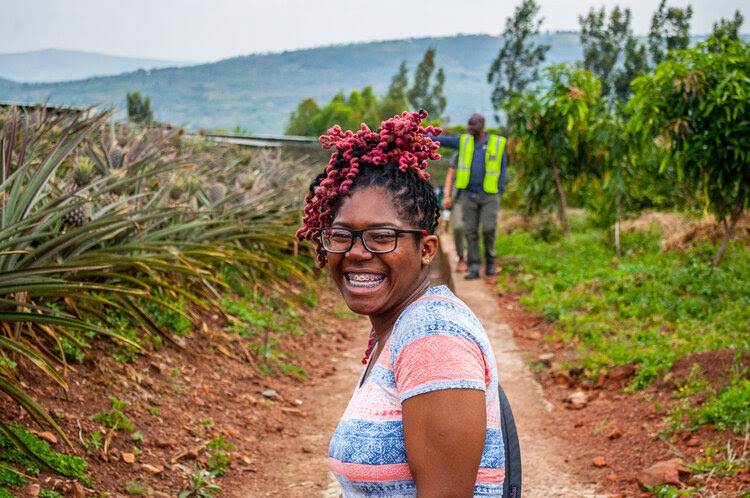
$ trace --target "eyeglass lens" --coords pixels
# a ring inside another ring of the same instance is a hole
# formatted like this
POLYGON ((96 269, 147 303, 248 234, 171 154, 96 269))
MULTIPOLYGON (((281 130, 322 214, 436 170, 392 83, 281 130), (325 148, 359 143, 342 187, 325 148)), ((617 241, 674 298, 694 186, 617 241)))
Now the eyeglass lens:
MULTIPOLYGON (((395 249, 397 240, 397 233, 394 229, 380 228, 362 230, 359 234, 363 241, 365 248, 371 252, 389 252, 395 249)), ((327 250, 333 252, 346 252, 352 248, 354 233, 348 229, 332 228, 323 230, 322 235, 323 246, 327 250)))

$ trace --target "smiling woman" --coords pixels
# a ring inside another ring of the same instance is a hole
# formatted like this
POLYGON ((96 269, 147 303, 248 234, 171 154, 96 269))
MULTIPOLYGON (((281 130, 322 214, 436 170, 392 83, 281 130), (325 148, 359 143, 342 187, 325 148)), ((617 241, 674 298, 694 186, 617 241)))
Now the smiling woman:
POLYGON ((352 398, 331 440, 329 462, 346 496, 501 496, 505 471, 496 364, 487 335, 475 315, 446 286, 430 287, 429 266, 437 253, 438 239, 434 233, 441 212, 426 170, 427 159, 438 159, 437 146, 426 134, 438 135, 442 130, 419 126, 427 112, 421 111, 391 118, 373 132, 364 125, 356 134, 334 126, 321 140, 325 149, 336 147, 327 169, 312 182, 306 201, 304 224, 297 236, 316 242, 320 267, 329 264, 331 274, 349 309, 369 317, 372 328, 361 375, 352 398))

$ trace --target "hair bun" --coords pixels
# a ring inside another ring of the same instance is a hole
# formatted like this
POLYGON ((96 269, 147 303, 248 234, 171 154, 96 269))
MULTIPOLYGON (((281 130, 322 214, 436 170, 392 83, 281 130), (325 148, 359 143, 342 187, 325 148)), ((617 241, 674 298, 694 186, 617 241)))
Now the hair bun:
MULTIPOLYGON (((318 138, 325 150, 336 147, 343 159, 350 160, 357 157, 358 162, 367 162, 374 165, 381 165, 389 163, 397 164, 403 173, 409 168, 417 170, 423 180, 429 180, 430 176, 425 170, 428 160, 440 160, 440 155, 436 152, 439 147, 427 134, 438 135, 442 133, 442 129, 432 126, 422 127, 421 122, 429 115, 425 109, 415 112, 405 111, 401 114, 382 122, 378 131, 371 131, 364 122, 358 132, 344 131, 337 124, 329 129, 327 134, 318 138)), ((332 156, 331 164, 337 159, 332 156)))

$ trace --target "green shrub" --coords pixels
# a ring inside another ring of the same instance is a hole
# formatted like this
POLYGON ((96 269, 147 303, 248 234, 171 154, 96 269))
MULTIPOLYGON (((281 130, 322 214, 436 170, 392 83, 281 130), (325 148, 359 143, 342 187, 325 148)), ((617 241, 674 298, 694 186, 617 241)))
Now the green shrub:
POLYGON ((121 411, 131 403, 120 401, 113 396, 108 396, 112 403, 112 408, 109 412, 105 412, 93 415, 90 418, 101 422, 103 426, 117 430, 121 428, 124 428, 132 432, 135 431, 127 416, 121 411))
POLYGON ((42 489, 39 494, 39 498, 62 498, 62 495, 53 490, 50 490, 42 489))
POLYGON ((747 430, 750 419, 750 380, 734 377, 726 387, 720 390, 716 396, 697 410, 695 422, 699 424, 713 424, 717 430, 724 430, 729 429, 739 433, 747 430))
POLYGON ((186 305, 186 299, 182 296, 175 298, 170 298, 162 294, 155 296, 165 304, 152 301, 147 302, 145 308, 146 311, 160 327, 168 332, 183 336, 188 335, 192 330, 192 322, 184 313, 186 305), (181 312, 175 311, 180 310, 181 312))
POLYGON ((206 444, 206 446, 209 450, 210 456, 207 463, 211 475, 222 475, 226 473, 226 470, 229 465, 229 459, 224 450, 235 450, 235 445, 226 442, 221 434, 214 437, 210 443, 206 444))
POLYGON ((617 260, 607 231, 571 220, 572 232, 566 238, 545 242, 533 234, 518 230, 511 234, 500 234, 495 242, 502 269, 497 282, 503 291, 519 290, 528 292, 520 302, 554 322, 556 337, 564 341, 578 341, 579 363, 594 370, 632 362, 639 366, 632 387, 643 388, 668 370, 675 359, 692 353, 721 348, 750 350, 750 335, 745 333, 750 314, 750 255, 741 242, 731 244, 721 268, 712 268, 709 259, 715 247, 705 243, 682 253, 661 253, 659 246, 659 237, 653 233, 623 234, 621 241, 623 257, 617 260))

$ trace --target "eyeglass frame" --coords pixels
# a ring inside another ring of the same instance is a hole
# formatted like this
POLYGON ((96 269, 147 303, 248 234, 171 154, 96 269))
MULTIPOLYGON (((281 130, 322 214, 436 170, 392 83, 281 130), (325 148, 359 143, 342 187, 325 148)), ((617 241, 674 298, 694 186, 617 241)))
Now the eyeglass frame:
POLYGON ((343 254, 349 252, 352 248, 356 239, 359 238, 364 248, 369 252, 375 254, 386 254, 396 250, 400 233, 417 233, 423 236, 429 236, 428 230, 416 229, 403 229, 387 227, 371 227, 359 230, 355 230, 344 227, 323 227, 318 230, 321 244, 326 252, 334 254, 343 254), (370 249, 364 239, 364 232, 374 230, 385 230, 385 229, 394 231, 396 236, 393 248, 386 251, 379 251, 370 249), (351 234, 350 243, 349 247, 345 250, 337 251, 330 250, 325 247, 323 231, 334 229, 346 231, 351 234))

